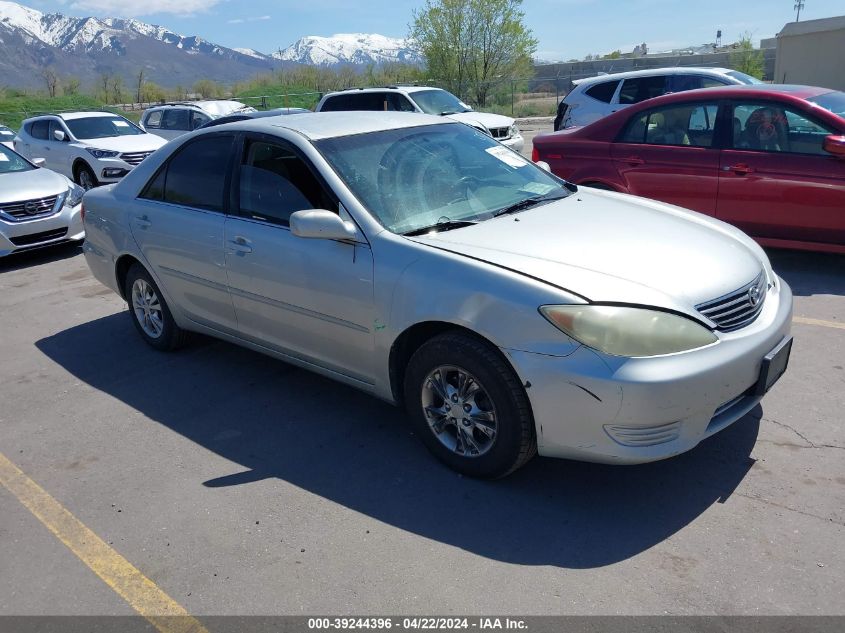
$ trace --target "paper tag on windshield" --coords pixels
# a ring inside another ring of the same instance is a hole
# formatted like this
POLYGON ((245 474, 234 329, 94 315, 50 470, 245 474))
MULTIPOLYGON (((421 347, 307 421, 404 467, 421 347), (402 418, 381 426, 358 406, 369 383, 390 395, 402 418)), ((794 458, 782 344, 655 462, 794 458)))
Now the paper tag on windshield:
POLYGON ((528 161, 504 146, 490 147, 485 151, 489 154, 497 158, 508 165, 514 168, 519 168, 528 164, 528 161))
POLYGON ((118 120, 113 122, 115 126, 120 127, 129 127, 129 125, 127 122, 121 121, 118 120))

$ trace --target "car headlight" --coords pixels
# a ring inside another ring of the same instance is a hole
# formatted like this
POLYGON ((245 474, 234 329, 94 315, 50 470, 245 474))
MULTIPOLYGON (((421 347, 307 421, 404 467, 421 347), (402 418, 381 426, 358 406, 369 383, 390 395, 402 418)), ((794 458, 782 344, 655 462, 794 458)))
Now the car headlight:
POLYGON ((105 150, 87 147, 85 149, 96 158, 100 159, 107 158, 112 158, 118 156, 119 152, 117 151, 105 150))
POLYGON ((509 136, 512 137, 518 136, 520 133, 519 129, 516 123, 515 123, 510 127, 509 132, 509 136))
POLYGON ((718 339, 713 332, 690 319, 666 312, 641 308, 592 305, 564 305, 560 306, 544 306, 540 308, 540 313, 556 327, 582 344, 607 354, 628 357, 641 357, 656 356, 692 350, 715 343, 718 339))
POLYGON ((65 200, 65 205, 72 207, 74 207, 80 204, 85 193, 84 189, 73 183, 69 188, 65 200))

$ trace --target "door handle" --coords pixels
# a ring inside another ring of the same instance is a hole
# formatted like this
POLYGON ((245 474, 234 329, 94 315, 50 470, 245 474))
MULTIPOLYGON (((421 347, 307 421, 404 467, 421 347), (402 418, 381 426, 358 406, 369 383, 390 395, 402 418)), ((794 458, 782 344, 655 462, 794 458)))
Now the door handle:
POLYGON ((754 172, 754 169, 745 164, 736 164, 738 165, 727 166, 723 168, 723 171, 729 172, 732 171, 738 175, 746 175, 754 172))
POLYGON ((150 227, 152 223, 151 222, 146 215, 142 216, 135 216, 135 222, 138 227, 142 229, 146 229, 150 227))
POLYGON ((229 243, 231 252, 232 252, 241 256, 248 253, 252 253, 253 249, 249 240, 241 236, 237 236, 228 242, 229 243))
POLYGON ((641 158, 637 156, 630 156, 623 159, 622 160, 632 166, 642 165, 645 161, 641 158))

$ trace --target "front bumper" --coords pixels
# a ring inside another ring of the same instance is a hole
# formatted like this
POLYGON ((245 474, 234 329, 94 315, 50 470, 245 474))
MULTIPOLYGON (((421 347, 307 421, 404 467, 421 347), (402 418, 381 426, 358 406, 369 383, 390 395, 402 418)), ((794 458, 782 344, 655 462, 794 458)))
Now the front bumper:
POLYGON ((558 357, 504 349, 527 388, 534 414, 540 455, 614 464, 636 464, 664 459, 690 450, 704 439, 730 425, 754 408, 762 399, 754 393, 764 357, 789 335, 792 318, 792 292, 786 283, 779 279, 776 287, 770 290, 762 312, 752 324, 735 332, 719 334, 719 342, 703 349, 660 357, 628 359, 608 356, 583 346, 567 357, 558 357))
POLYGON ((96 176, 100 184, 110 184, 117 183, 136 166, 117 158, 110 159, 93 159, 88 161, 96 176))
POLYGON ((84 239, 85 234, 81 216, 81 204, 74 207, 66 205, 57 213, 53 215, 36 219, 13 222, 0 218, 0 257, 19 251, 34 249, 64 242, 84 239))

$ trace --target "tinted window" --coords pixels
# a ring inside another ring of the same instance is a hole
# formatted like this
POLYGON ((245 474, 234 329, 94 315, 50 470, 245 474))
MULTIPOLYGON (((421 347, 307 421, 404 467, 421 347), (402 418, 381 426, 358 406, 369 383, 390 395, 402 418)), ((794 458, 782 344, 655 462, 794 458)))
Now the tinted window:
POLYGON ((702 80, 700 76, 692 75, 671 75, 666 78, 664 92, 669 93, 681 92, 701 88, 702 86, 702 80))
POLYGON ((147 184, 140 197, 151 200, 162 201, 164 200, 164 192, 166 173, 167 172, 166 167, 159 170, 155 177, 147 184))
POLYGON ((56 141, 54 132, 61 131, 66 133, 64 128, 59 121, 53 120, 49 122, 48 135, 48 140, 52 141, 56 141))
POLYGON ((45 140, 48 138, 49 122, 48 120, 40 120, 32 123, 29 130, 30 134, 33 138, 41 140, 45 140))
POLYGON ((142 134, 145 133, 134 124, 120 116, 114 115, 110 116, 101 116, 89 117, 67 120, 66 124, 73 136, 79 139, 93 139, 142 134))
POLYGON ((163 200, 167 202, 193 207, 220 211, 225 208, 224 199, 225 184, 232 153, 233 136, 225 136, 205 137, 191 142, 180 150, 170 161, 166 169, 163 200))
POLYGON ((328 97, 321 108, 321 111, 345 111, 350 109, 348 95, 337 95, 339 96, 328 97))
POLYGON ((413 105, 404 95, 397 93, 389 93, 387 97, 388 110, 395 111, 414 112, 415 110, 413 105))
POLYGON ((637 115, 632 119, 620 140, 629 143, 644 143, 648 144, 702 147, 711 147, 719 105, 713 103, 708 104, 687 104, 646 111, 637 115))
POLYGON ((161 128, 166 130, 187 131, 190 129, 190 111, 183 108, 175 108, 164 111, 161 128))
POLYGON ((148 115, 144 124, 146 128, 158 129, 161 125, 162 115, 162 111, 158 110, 152 112, 148 115))
POLYGON ((629 104, 638 103, 647 99, 665 94, 665 84, 666 80, 665 76, 651 76, 628 79, 624 80, 621 90, 619 100, 620 104, 629 104))
POLYGON ((332 209, 335 205, 303 161, 292 151, 280 145, 259 141, 248 142, 240 170, 239 201, 241 216, 287 225, 291 214, 296 211, 315 208, 332 209))
POLYGON ((610 103, 614 95, 619 83, 618 79, 615 81, 605 82, 599 83, 585 90, 585 93, 589 96, 605 103, 610 103))
POLYGON ((203 113, 195 111, 191 113, 191 129, 193 130, 197 129, 207 123, 211 121, 211 118, 203 113))
POLYGON ((349 106, 351 110, 356 110, 377 111, 387 109, 385 104, 387 95, 383 93, 358 93, 349 95, 349 106))
POLYGON ((829 155, 823 148, 824 137, 835 132, 815 122, 799 111, 782 107, 777 103, 757 103, 739 103, 734 107, 733 118, 733 148, 738 149, 772 152, 780 152, 804 154, 829 155))

